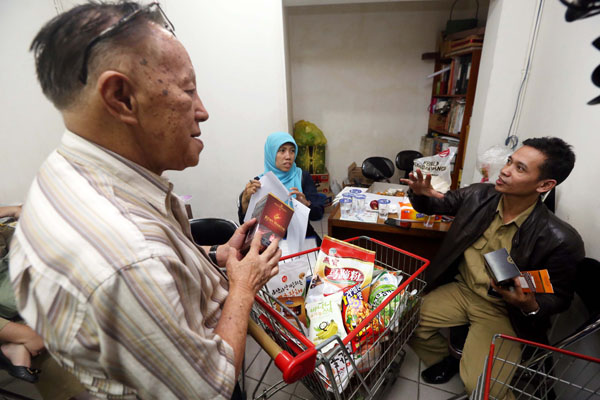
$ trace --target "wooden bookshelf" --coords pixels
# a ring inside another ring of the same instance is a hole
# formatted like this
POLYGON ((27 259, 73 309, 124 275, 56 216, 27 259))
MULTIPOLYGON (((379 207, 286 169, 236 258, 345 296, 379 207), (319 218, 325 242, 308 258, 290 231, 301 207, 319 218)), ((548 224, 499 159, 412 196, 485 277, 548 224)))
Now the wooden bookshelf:
POLYGON ((451 133, 445 130, 439 129, 435 129, 429 128, 430 131, 446 136, 460 139, 460 134, 451 133))
POLYGON ((433 140, 444 142, 446 137, 452 142, 459 138, 454 167, 452 174, 452 189, 458 188, 464 161, 464 156, 468 138, 468 131, 475 95, 479 68, 481 57, 481 49, 475 49, 447 58, 441 58, 438 54, 435 60, 434 73, 449 67, 447 72, 436 75, 433 80, 431 100, 431 107, 440 110, 447 109, 446 116, 448 120, 444 121, 444 113, 430 115, 427 137, 436 136, 433 140), (459 108, 456 113, 452 114, 454 106, 459 108), (443 102, 447 103, 445 107, 440 106, 443 102))
POLYGON ((466 96, 466 94, 462 94, 448 95, 449 94, 443 95, 439 95, 440 94, 436 95, 432 95, 432 97, 445 98, 465 98, 466 96))

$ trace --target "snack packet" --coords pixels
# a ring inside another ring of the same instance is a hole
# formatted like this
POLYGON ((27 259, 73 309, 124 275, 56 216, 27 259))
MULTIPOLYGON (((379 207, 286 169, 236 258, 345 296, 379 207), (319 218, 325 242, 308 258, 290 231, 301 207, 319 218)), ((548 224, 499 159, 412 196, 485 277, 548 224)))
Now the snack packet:
POLYGON ((358 284, 362 290, 364 299, 368 298, 373 271, 373 267, 375 258, 375 252, 326 236, 325 236, 320 249, 312 279, 307 293, 306 302, 315 302, 334 293, 340 292, 347 288, 358 284))
MULTIPOLYGON (((310 340, 317 345, 334 336, 342 338, 346 335, 343 328, 344 324, 341 315, 341 303, 343 294, 339 292, 324 298, 320 301, 306 304, 306 314, 309 322, 308 335, 310 340)), ((333 341, 322 349, 323 352, 327 352, 335 346, 337 342, 333 341)))
POLYGON ((362 374, 366 373, 370 370, 376 365, 377 361, 381 356, 381 343, 377 343, 371 346, 364 346, 361 350, 354 353, 353 356, 357 370, 362 374))
MULTIPOLYGON (((336 384, 339 393, 342 393, 349 383, 351 378, 354 374, 354 369, 349 357, 345 352, 341 350, 332 357, 329 362, 332 370, 333 377, 332 377, 336 384)), ((334 391, 331 377, 328 374, 326 369, 322 363, 317 368, 317 374, 324 384, 327 391, 332 392, 334 391)))
MULTIPOLYGON (((401 275, 397 276, 389 272, 383 272, 376 277, 372 285, 369 300, 369 304, 373 309, 377 308, 380 304, 396 290, 404 277, 401 275)), ((400 302, 403 292, 390 301, 386 307, 378 314, 381 323, 384 327, 388 326, 393 315, 400 302)))
MULTIPOLYGON (((294 315, 290 314, 290 312, 282 308, 279 304, 275 303, 274 306, 279 313, 283 315, 295 325, 297 325, 295 315, 302 324, 306 325, 305 301, 303 295, 306 284, 306 276, 311 269, 305 259, 297 259, 286 262, 279 263, 279 271, 277 275, 270 279, 266 286, 269 293, 287 307, 294 315)), ((304 331, 304 327, 298 326, 301 331, 304 331)))
MULTIPOLYGON (((342 300, 342 310, 345 328, 348 333, 352 332, 363 320, 369 316, 371 312, 371 308, 364 300, 359 286, 355 285, 345 291, 342 300)), ((351 341, 353 351, 360 347, 375 341, 381 330, 378 318, 373 318, 373 320, 358 333, 351 341)))

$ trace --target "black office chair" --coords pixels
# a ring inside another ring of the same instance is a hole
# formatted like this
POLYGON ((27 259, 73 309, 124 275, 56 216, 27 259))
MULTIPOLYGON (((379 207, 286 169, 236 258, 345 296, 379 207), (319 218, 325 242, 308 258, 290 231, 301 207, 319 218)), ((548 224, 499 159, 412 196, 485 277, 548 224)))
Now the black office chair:
POLYGON ((407 180, 409 173, 413 171, 413 163, 415 159, 423 157, 423 156, 420 152, 413 150, 404 150, 399 152, 396 156, 395 163, 397 168, 404 173, 401 177, 407 180))
POLYGON ((389 178, 393 176, 395 170, 394 165, 391 160, 385 157, 369 157, 363 161, 362 166, 362 173, 365 177, 374 181, 384 181, 389 182, 389 178))
POLYGON ((228 219, 220 218, 198 218, 190 220, 192 236, 196 244, 205 246, 209 246, 217 244, 224 244, 229 240, 237 228, 238 226, 235 222, 228 219))

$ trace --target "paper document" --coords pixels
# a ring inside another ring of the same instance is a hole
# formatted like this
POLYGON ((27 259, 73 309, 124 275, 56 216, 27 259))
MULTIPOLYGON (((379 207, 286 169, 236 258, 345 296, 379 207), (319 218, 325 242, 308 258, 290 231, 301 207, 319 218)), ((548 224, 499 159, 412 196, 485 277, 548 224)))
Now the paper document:
MULTIPOLYGON (((294 198, 291 198, 291 205, 294 209, 294 213, 287 229, 286 246, 287 251, 291 254, 301 251, 304 241, 310 212, 310 208, 305 206, 294 198)), ((244 220, 244 222, 248 221, 251 217, 258 201, 269 193, 271 193, 286 203, 290 200, 289 191, 273 173, 269 171, 259 179, 261 186, 256 193, 251 196, 244 220)))
POLYGON ((300 252, 306 235, 307 226, 309 218, 310 208, 304 205, 294 198, 292 198, 292 202, 294 210, 294 213, 288 227, 286 241, 289 254, 300 252))
POLYGON ((246 214, 244 218, 244 222, 248 221, 251 217, 255 208, 257 202, 269 193, 271 193, 277 197, 282 201, 287 203, 289 196, 289 192, 287 189, 271 171, 269 171, 259 179, 261 186, 256 193, 251 196, 246 214))

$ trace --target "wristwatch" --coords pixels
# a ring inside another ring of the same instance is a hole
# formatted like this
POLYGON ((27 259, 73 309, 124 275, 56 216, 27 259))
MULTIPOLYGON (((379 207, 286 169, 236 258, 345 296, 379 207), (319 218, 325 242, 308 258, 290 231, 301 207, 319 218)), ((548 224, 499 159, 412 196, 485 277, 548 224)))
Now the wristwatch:
POLYGON ((217 244, 213 245, 212 245, 209 250, 208 255, 211 261, 216 265, 218 265, 217 260, 217 249, 219 245, 215 245, 217 244))
POLYGON ((538 307, 536 310, 529 312, 524 312, 522 309, 521 311, 524 316, 532 316, 537 315, 540 310, 539 304, 538 307))

